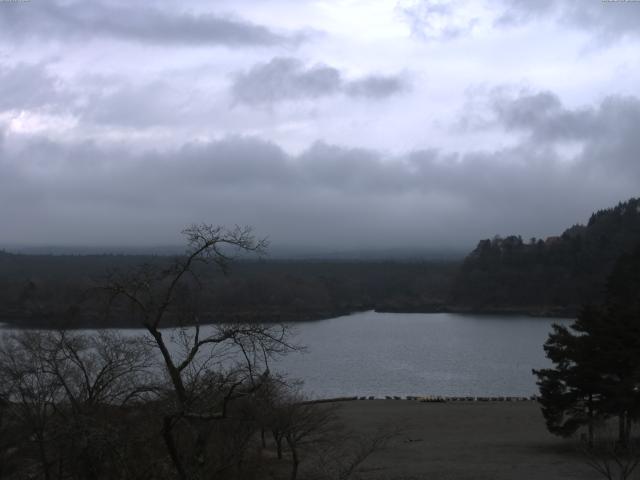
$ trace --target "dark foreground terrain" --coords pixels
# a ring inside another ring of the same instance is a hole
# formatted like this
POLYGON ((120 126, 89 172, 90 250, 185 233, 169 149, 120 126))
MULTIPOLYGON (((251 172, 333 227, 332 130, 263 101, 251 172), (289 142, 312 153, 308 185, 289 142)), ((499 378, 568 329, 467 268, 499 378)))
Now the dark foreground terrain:
POLYGON ((547 432, 539 406, 536 402, 422 403, 414 401, 375 400, 346 402, 340 404, 339 414, 349 428, 362 433, 370 433, 379 428, 399 428, 401 432, 386 448, 375 452, 360 467, 360 477, 373 479, 434 480, 535 480, 578 479, 585 480, 602 478, 587 466, 576 442, 557 438, 547 432))

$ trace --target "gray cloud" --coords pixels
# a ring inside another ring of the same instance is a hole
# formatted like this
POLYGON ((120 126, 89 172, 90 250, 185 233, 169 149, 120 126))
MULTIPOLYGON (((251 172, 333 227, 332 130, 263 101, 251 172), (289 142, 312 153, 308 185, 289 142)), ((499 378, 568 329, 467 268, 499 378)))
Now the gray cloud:
POLYGON ((164 81, 155 81, 140 85, 134 85, 124 82, 116 81, 97 89, 94 81, 93 91, 83 96, 87 98, 83 106, 77 109, 77 114, 85 121, 96 124, 101 124, 134 127, 142 128, 151 125, 160 125, 175 124, 184 121, 185 116, 189 116, 187 94, 179 89, 173 88, 164 81))
POLYGON ((190 100, 194 92, 173 88, 166 81, 153 81, 136 85, 120 77, 107 79, 95 75, 86 79, 64 79, 50 72, 49 66, 43 63, 33 64, 20 63, 16 65, 0 65, 0 112, 16 110, 43 111, 52 115, 70 114, 89 124, 115 125, 129 127, 145 127, 151 125, 163 125, 180 123, 186 117, 193 115, 195 109, 202 115, 202 107, 198 110, 190 100))
POLYGON ((149 7, 138 2, 118 3, 72 1, 68 2, 58 0, 43 2, 9 2, 0 9, 0 35, 13 39, 37 38, 47 40, 86 40, 100 37, 140 42, 150 44, 173 45, 221 45, 233 47, 244 46, 265 46, 296 43, 304 37, 300 34, 289 36, 277 33, 264 26, 233 18, 176 11, 177 4, 168 5, 171 10, 163 10, 149 7))
POLYGON ((345 87, 346 94, 356 97, 376 98, 376 99, 388 97, 402 91, 406 88, 406 83, 402 78, 393 76, 372 75, 350 82, 345 87))
POLYGON ((7 65, 0 65, 0 110, 25 109, 31 109, 43 107, 68 100, 68 95, 63 90, 56 78, 48 73, 44 65, 38 64, 26 64, 22 63, 13 66, 7 65))
POLYGON ((519 24, 545 16, 552 14, 557 14, 560 8, 565 0, 540 0, 533 2, 525 0, 498 0, 498 6, 502 7, 503 12, 497 19, 498 24, 507 25, 519 24))
POLYGON ((0 242, 116 243, 181 240, 175 233, 192 221, 254 224, 258 231, 287 242, 362 245, 466 243, 497 233, 549 234, 637 191, 640 182, 639 141, 640 107, 638 98, 622 95, 636 90, 637 65, 630 56, 634 43, 608 41, 638 35, 638 4, 592 0, 463 0, 400 0, 395 11, 389 3, 339 2, 327 10, 313 2, 267 1, 216 2, 159 0, 153 4, 120 0, 0 2, 0 126, 0 185, 0 242), (448 129, 470 81, 486 85, 502 82, 532 85, 533 92, 496 91, 482 96, 476 110, 467 107, 466 131, 448 129), (298 19, 307 19, 317 28, 328 26, 327 33, 305 43, 301 52, 290 53, 300 39, 308 40, 297 28, 298 19), (585 37, 612 48, 585 56, 581 50, 585 37), (411 86, 403 73, 409 67, 414 78, 429 80, 411 86), (229 109, 230 100, 255 108, 229 109), (413 26, 414 37, 408 36, 401 19, 413 26), (503 11, 499 29, 487 29, 503 11), (571 93, 566 99, 540 87, 571 93), (241 53, 214 46, 248 47, 241 53), (329 64, 310 64, 308 59, 331 59, 329 64), (368 101, 394 99, 371 108, 368 101), (285 107, 274 113, 268 107, 281 103, 285 107), (255 136, 231 136, 227 133, 248 133, 255 136), (508 32, 506 24, 521 26, 508 32), (433 41, 424 46, 417 37, 433 41))
MULTIPOLYGON (((637 126, 640 122, 640 101, 637 97, 612 95, 593 105, 570 108, 565 106, 555 94, 551 91, 510 93, 502 87, 490 93, 488 102, 492 115, 468 122, 463 118, 460 123, 467 128, 484 130, 494 128, 517 132, 522 135, 519 145, 538 151, 547 151, 550 156, 557 156, 557 152, 564 152, 559 165, 573 165, 580 168, 579 173, 586 178, 601 182, 602 188, 609 188, 619 196, 637 195, 637 186, 640 182, 640 163, 637 158, 640 147, 640 138, 637 134, 637 126), (618 192, 629 192, 623 195, 618 192)), ((514 157, 514 161, 529 161, 526 154, 514 157)))
POLYGON ((270 103, 286 100, 305 98, 316 98, 336 93, 341 87, 341 74, 336 68, 320 65, 305 69, 301 61, 295 59, 277 57, 266 63, 254 66, 247 72, 237 75, 232 86, 232 92, 235 100, 241 103, 251 104, 270 103))
POLYGON ((497 24, 502 25, 520 24, 543 18, 551 18, 565 25, 586 30, 597 35, 602 39, 611 41, 626 36, 636 36, 640 34, 640 7, 636 2, 589 0, 538 0, 534 1, 524 0, 498 0, 499 5, 504 8, 504 12, 498 19, 497 24))
MULTIPOLYGON (((492 104, 498 123, 509 130, 518 130, 528 133, 533 141, 544 143, 568 141, 577 141, 592 144, 599 142, 615 143, 628 141, 634 138, 633 131, 640 122, 640 101, 637 97, 623 96, 609 96, 595 106, 575 108, 566 108, 557 96, 550 91, 535 93, 521 93, 515 97, 506 96, 502 94, 493 94, 492 104)), ((629 152, 624 156, 628 157, 634 152, 629 152)))
POLYGON ((269 104, 288 100, 311 99, 342 93, 355 97, 365 97, 377 99, 388 97, 401 91, 405 88, 405 84, 401 77, 373 75, 351 81, 345 80, 341 72, 336 68, 322 64, 307 67, 299 60, 287 57, 277 57, 266 63, 256 65, 246 72, 236 75, 232 85, 232 95, 237 102, 254 105, 269 104))
MULTIPOLYGON (((498 13, 493 22, 495 26, 502 27, 522 25, 535 21, 548 21, 557 22, 562 26, 587 31, 600 41, 609 42, 625 37, 637 37, 640 32, 640 9, 636 1, 612 0, 485 0, 484 7, 498 13)), ((414 36, 427 40, 447 40, 459 38, 472 32, 475 26, 481 22, 481 18, 470 17, 463 15, 466 5, 460 2, 445 2, 441 0, 399 0, 396 9, 409 25, 414 36)))
POLYGON ((536 141, 572 140, 582 140, 595 133, 598 126, 598 114, 594 108, 586 108, 570 110, 564 108, 559 98, 551 92, 546 91, 533 94, 522 93, 514 99, 500 95, 493 95, 493 108, 497 116, 498 121, 508 130, 514 130, 529 131, 536 141))
MULTIPOLYGON (((186 88, 177 88, 185 80, 183 72, 175 72, 161 79, 138 80, 116 75, 79 75, 75 77, 61 77, 50 72, 52 65, 41 63, 0 66, 0 112, 11 110, 33 110, 44 109, 53 115, 70 114, 84 126, 114 127, 141 129, 157 126, 177 126, 212 124, 211 115, 215 110, 228 107, 223 95, 217 96, 192 83, 186 88)), ((237 102, 253 105, 264 105, 289 100, 318 98, 342 93, 355 98, 382 99, 406 89, 405 81, 399 77, 372 75, 349 81, 343 80, 341 73, 335 68, 319 65, 307 68, 299 61, 289 58, 277 58, 266 64, 258 65, 247 73, 236 78, 232 88, 233 99, 237 102)))
POLYGON ((150 237, 161 244, 180 240, 176 233, 184 225, 195 221, 253 224, 260 233, 270 235, 275 243, 322 245, 332 247, 372 247, 414 245, 472 245, 477 239, 497 234, 519 233, 525 236, 552 234, 577 221, 585 220, 591 211, 636 194, 640 178, 640 140, 634 127, 640 119, 640 99, 611 97, 585 110, 590 112, 584 124, 579 123, 576 109, 566 109, 550 92, 501 100, 498 115, 502 125, 529 133, 517 145, 507 148, 464 153, 418 150, 394 157, 371 150, 346 148, 319 142, 297 155, 290 155, 277 145, 252 137, 228 137, 219 141, 191 143, 176 149, 135 154, 123 147, 86 143, 64 144, 36 137, 15 142, 13 135, 6 136, 0 150, 0 222, 13 227, 3 231, 0 243, 24 242, 47 243, 148 243, 150 237), (582 149, 570 160, 556 151, 557 142, 579 140, 582 149), (564 123, 564 130, 552 135, 544 126, 546 121, 564 123))

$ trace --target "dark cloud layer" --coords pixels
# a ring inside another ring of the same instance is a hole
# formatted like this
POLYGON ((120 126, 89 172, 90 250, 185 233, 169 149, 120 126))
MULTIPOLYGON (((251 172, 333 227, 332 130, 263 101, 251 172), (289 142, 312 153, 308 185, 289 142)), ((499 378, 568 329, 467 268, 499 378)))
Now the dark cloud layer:
POLYGON ((576 108, 565 108, 559 98, 550 91, 531 94, 522 94, 514 98, 494 96, 493 105, 498 123, 507 129, 525 132, 530 136, 529 142, 541 145, 550 145, 572 143, 580 145, 582 149, 582 160, 586 163, 601 167, 624 165, 624 175, 631 170, 640 175, 640 138, 637 134, 637 127, 640 123, 640 101, 637 97, 623 96, 610 96, 595 106, 576 108))
POLYGON ((639 140, 634 127, 640 118, 640 100, 612 97, 586 110, 587 116, 576 115, 577 110, 567 109, 550 92, 543 92, 501 101, 497 109, 498 121, 529 134, 513 147, 462 154, 420 150, 392 157, 367 149, 351 149, 318 142, 295 157, 274 144, 251 137, 230 137, 216 142, 192 143, 171 151, 134 154, 124 148, 100 146, 92 143, 66 145, 40 138, 17 142, 6 137, 0 155, 0 222, 13 228, 3 235, 3 242, 120 244, 127 243, 166 243, 179 240, 176 234, 184 224, 196 221, 251 224, 278 243, 340 247, 375 247, 411 245, 472 245, 477 239, 495 234, 549 235, 577 221, 584 221, 589 212, 636 194, 640 183, 639 140), (555 150, 558 142, 580 140, 581 150, 567 160, 555 150), (547 132, 545 121, 564 126, 547 132))
MULTIPOLYGON (((521 94, 514 98, 494 94, 492 105, 499 122, 508 130, 529 131, 536 141, 575 140, 583 140, 596 133, 597 128, 609 129, 608 125, 603 125, 606 115, 599 112, 594 108, 585 108, 573 110, 564 108, 558 96, 548 91, 531 94, 521 94)), ((625 100, 620 98, 612 97, 598 107, 606 110, 610 104, 624 104, 625 100)), ((624 109, 616 108, 621 116, 624 109)))
POLYGON ((182 226, 192 222, 251 224, 278 243, 356 247, 471 245, 479 238, 498 234, 547 235, 583 219, 592 211, 639 193, 640 177, 640 102, 633 84, 639 70, 631 49, 640 38, 640 3, 591 0, 399 0, 396 8, 385 2, 337 2, 328 9, 315 2, 222 2, 33 0, 28 2, 0 2, 0 225, 0 243, 71 244, 174 243, 182 226), (306 20, 327 32, 311 39, 298 32, 306 20), (531 85, 532 91, 515 92, 505 87, 485 93, 497 83, 531 85), (459 129, 451 128, 466 91, 469 101, 459 129), (584 50, 590 41, 607 49, 584 50), (381 75, 411 70, 411 84, 406 74, 381 75), (350 149, 337 143, 370 147, 350 149), (406 35, 408 21, 415 35, 406 35))
POLYGON ((345 80, 342 73, 336 68, 325 65, 315 65, 307 68, 302 61, 293 58, 277 57, 266 63, 256 65, 246 72, 238 74, 235 78, 232 87, 232 93, 236 102, 252 105, 269 104, 288 100, 311 99, 342 93, 355 97, 365 97, 375 99, 380 99, 388 97, 402 91, 405 87, 405 82, 399 77, 375 75, 368 76, 351 81, 345 80))
POLYGON ((0 11, 0 36, 23 40, 33 38, 47 40, 79 40, 83 41, 103 38, 163 45, 221 45, 233 47, 244 46, 265 46, 294 43, 302 39, 301 35, 288 36, 273 31, 266 27, 238 19, 180 11, 180 3, 173 4, 171 10, 152 8, 149 3, 137 2, 120 3, 92 1, 58 1, 4 2, 0 11))

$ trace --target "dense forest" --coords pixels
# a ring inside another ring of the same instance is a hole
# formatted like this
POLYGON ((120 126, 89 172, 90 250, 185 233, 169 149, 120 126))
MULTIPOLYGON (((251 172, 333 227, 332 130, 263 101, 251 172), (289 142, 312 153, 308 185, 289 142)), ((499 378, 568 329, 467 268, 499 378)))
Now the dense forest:
POLYGON ((587 225, 574 225, 559 236, 549 237, 543 240, 533 238, 526 242, 519 236, 498 237, 482 240, 464 261, 453 284, 451 303, 460 308, 489 311, 512 310, 543 314, 574 314, 580 305, 586 303, 599 303, 603 297, 605 282, 616 260, 640 243, 640 199, 631 199, 614 207, 592 213, 587 225))
MULTIPOLYGON (((451 284, 459 264, 451 261, 293 261, 264 259, 235 261, 226 275, 211 265, 199 272, 203 285, 198 302, 203 321, 248 321, 273 322, 317 319, 369 309, 423 311, 441 309, 447 300, 451 284)), ((93 255, 84 256, 20 255, 0 253, 0 320, 23 326, 63 325, 67 327, 90 325, 97 326, 125 326, 133 322, 124 315, 107 314, 107 310, 99 289, 112 272, 127 272, 142 264, 171 266, 173 258, 161 256, 93 255)))
MULTIPOLYGON (((574 225, 559 236, 524 241, 520 236, 497 237, 480 241, 475 249, 462 261, 449 259, 392 261, 370 260, 291 260, 262 258, 237 260, 226 274, 211 266, 198 273, 203 282, 198 301, 198 309, 204 322, 232 321, 275 322, 317 319, 364 310, 411 312, 457 311, 466 312, 517 312, 544 315, 574 315, 580 305, 587 302, 599 302, 602 298, 605 280, 617 258, 640 243, 640 199, 631 199, 612 208, 595 212, 586 225, 574 225)), ((109 311, 100 289, 111 274, 132 271, 145 265, 170 268, 176 258, 159 255, 30 255, 0 252, 0 320, 25 327, 58 326, 126 326, 135 324, 125 310, 109 311)))

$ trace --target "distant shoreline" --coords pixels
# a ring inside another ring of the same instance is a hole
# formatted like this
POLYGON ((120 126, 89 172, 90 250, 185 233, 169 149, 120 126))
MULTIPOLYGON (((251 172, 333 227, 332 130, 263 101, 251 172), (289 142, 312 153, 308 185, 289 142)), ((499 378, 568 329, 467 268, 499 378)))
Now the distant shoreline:
MULTIPOLYGON (((561 318, 574 319, 578 309, 557 307, 547 308, 522 308, 514 307, 496 308, 474 308, 433 304, 428 306, 404 308, 387 306, 383 307, 346 310, 307 312, 271 312, 267 313, 245 312, 224 312, 205 316, 205 320, 199 325, 212 325, 224 323, 285 323, 292 324, 318 321, 370 311, 379 313, 416 314, 427 314, 446 313, 466 315, 516 315, 545 318, 561 318), (215 316, 217 321, 209 320, 215 316)), ((141 324, 128 321, 103 320, 98 318, 84 319, 79 318, 69 319, 64 314, 45 314, 38 316, 31 314, 18 314, 14 311, 4 314, 0 313, 0 328, 33 329, 67 329, 71 330, 90 329, 144 329, 141 324)), ((179 327, 181 323, 168 321, 165 325, 166 328, 179 327)), ((195 326, 195 323, 190 323, 183 326, 195 326)))
POLYGON ((448 313, 478 315, 520 315, 532 317, 555 318, 567 318, 571 319, 576 317, 578 311, 578 307, 560 307, 556 306, 548 307, 538 307, 534 306, 522 307, 513 306, 507 307, 473 307, 449 305, 441 305, 436 304, 428 306, 410 308, 394 307, 390 307, 374 308, 375 311, 381 313, 448 313))
POLYGON ((348 402, 361 401, 404 401, 424 403, 489 403, 512 402, 535 402, 539 399, 536 395, 528 396, 443 396, 437 395, 415 396, 392 396, 386 395, 384 396, 348 396, 325 398, 319 398, 306 401, 301 403, 315 404, 348 402))

